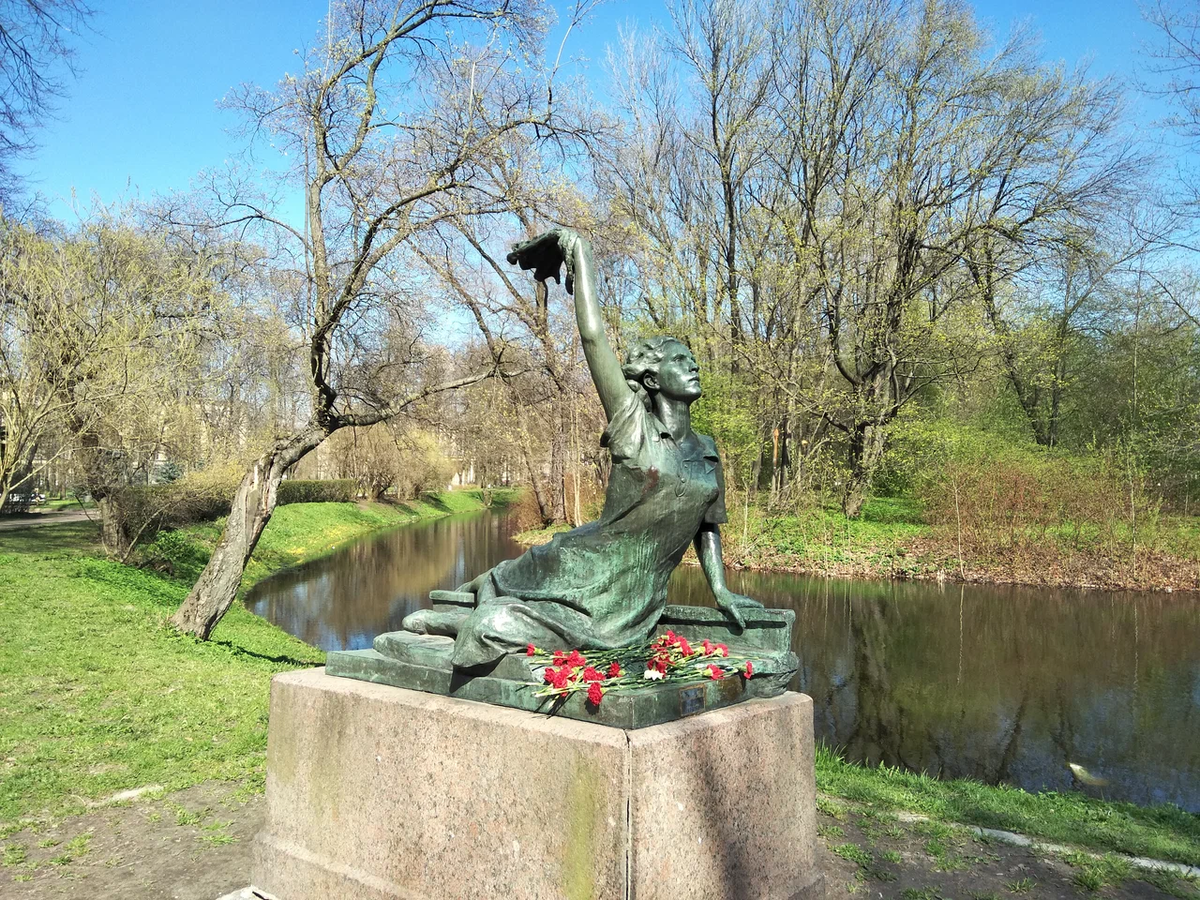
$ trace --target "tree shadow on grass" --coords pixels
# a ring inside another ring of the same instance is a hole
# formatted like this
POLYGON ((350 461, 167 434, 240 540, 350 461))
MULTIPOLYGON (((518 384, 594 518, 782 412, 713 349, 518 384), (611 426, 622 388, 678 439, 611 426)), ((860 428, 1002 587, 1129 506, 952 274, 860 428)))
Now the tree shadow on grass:
POLYGON ((247 649, 229 640, 212 640, 213 644, 227 648, 236 656, 246 656, 273 663, 290 665, 299 668, 314 668, 324 665, 324 662, 311 659, 304 659, 285 654, 274 655, 262 653, 247 649))
POLYGON ((88 521, 44 525, 0 531, 0 553, 30 553, 45 554, 67 552, 91 553, 99 549, 99 524, 88 521))
POLYGON ((450 512, 454 511, 447 505, 439 494, 432 492, 423 492, 418 496, 419 501, 429 506, 444 512, 450 512))

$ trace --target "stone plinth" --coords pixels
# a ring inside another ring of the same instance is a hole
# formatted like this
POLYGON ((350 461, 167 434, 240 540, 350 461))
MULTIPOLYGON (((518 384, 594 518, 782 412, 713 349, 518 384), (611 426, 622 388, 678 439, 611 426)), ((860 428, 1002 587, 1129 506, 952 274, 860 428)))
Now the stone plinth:
POLYGON ((256 841, 254 885, 282 900, 511 898, 656 900, 701 897, 711 900, 797 900, 825 896, 815 866, 815 801, 812 702, 807 696, 791 693, 631 731, 326 675, 317 669, 276 676, 271 693, 266 825, 256 841))

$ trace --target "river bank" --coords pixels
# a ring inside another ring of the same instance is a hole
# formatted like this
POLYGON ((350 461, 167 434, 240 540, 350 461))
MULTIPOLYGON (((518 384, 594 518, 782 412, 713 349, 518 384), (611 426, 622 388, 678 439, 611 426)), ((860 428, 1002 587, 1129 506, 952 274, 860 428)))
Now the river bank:
MULTIPOLYGON (((169 810, 179 793, 214 780, 225 785, 222 803, 240 804, 262 793, 270 677, 277 672, 321 664, 324 654, 235 605, 207 644, 171 632, 163 623, 188 591, 188 573, 201 564, 218 531, 214 524, 159 537, 139 569, 100 558, 93 526, 78 524, 0 534, 0 620, 7 626, 0 647, 0 678, 7 688, 0 715, 0 839, 5 846, 0 881, 27 879, 43 868, 68 876, 74 859, 86 859, 89 829, 99 835, 104 819, 91 805, 130 789, 150 788, 142 797, 169 810), (38 850, 42 841, 61 840, 47 831, 72 815, 80 834, 60 837, 75 848, 51 856, 38 850)), ((1068 794, 1038 794, 959 781, 949 782, 847 764, 825 752, 817 759, 820 790, 877 809, 923 812, 940 820, 985 823, 1102 851, 1126 852, 1200 864, 1200 819, 1172 807, 1139 807, 1068 794)), ((429 504, 426 510, 379 508, 354 504, 311 504, 281 508, 264 535, 250 583, 286 565, 313 558, 372 530, 456 510, 463 498, 429 504)), ((197 853, 220 846, 230 832, 217 827, 223 813, 218 808, 197 839, 197 853)), ((189 815, 176 811, 181 828, 189 815)))
MULTIPOLYGON (((1200 591, 1200 518, 1165 515, 1148 527, 1142 544, 1120 537, 1061 530, 1033 534, 959 535, 955 529, 926 523, 919 504, 907 498, 871 498, 858 519, 848 519, 837 509, 818 507, 792 514, 771 513, 754 507, 730 506, 730 521, 721 529, 727 567, 842 578, 909 579, 961 583, 1070 587, 1133 591, 1200 591)), ((565 526, 521 532, 515 539, 526 546, 545 543, 565 526)), ((685 562, 694 562, 690 550, 685 562)))

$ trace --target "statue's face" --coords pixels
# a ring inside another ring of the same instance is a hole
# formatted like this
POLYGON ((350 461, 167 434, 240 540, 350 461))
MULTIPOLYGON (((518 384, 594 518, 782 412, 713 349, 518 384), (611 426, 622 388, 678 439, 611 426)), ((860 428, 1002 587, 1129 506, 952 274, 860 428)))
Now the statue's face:
POLYGON ((681 343, 672 342, 665 345, 663 357, 658 367, 657 377, 653 372, 646 375, 645 382, 648 389, 657 391, 667 398, 685 401, 689 403, 701 397, 701 388, 699 380, 699 368, 691 351, 681 343))

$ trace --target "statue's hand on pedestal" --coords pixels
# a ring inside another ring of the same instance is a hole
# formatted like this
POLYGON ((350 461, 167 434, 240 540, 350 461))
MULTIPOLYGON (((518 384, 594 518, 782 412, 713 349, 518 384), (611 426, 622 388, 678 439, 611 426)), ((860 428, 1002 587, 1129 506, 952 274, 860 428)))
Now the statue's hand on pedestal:
POLYGON ((715 594, 717 605, 723 611, 741 628, 745 629, 745 610, 760 609, 764 608, 763 604, 749 597, 726 590, 715 594))
POLYGON ((518 264, 522 270, 533 269, 535 279, 542 282, 551 277, 558 283, 560 275, 560 267, 566 263, 566 292, 573 295, 575 267, 574 248, 581 239, 576 232, 568 228, 554 228, 530 240, 515 244, 507 257, 509 264, 518 264))

